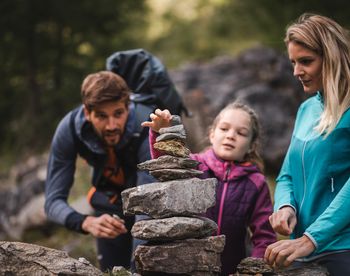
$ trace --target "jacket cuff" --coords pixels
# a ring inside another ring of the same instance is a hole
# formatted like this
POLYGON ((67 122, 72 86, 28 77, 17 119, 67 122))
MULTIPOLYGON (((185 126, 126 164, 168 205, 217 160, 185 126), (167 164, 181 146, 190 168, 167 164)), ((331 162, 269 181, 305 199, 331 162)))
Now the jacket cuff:
POLYGON ((76 212, 69 214, 68 216, 65 223, 65 227, 69 229, 80 233, 87 234, 89 233, 85 231, 82 228, 82 224, 85 219, 87 216, 88 215, 83 215, 76 212))

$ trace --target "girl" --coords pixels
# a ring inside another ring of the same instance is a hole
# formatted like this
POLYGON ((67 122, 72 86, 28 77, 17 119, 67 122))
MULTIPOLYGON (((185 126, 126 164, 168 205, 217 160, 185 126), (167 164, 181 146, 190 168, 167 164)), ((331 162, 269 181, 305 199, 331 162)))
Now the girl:
MULTIPOLYGON (((234 273, 239 262, 247 256, 245 243, 248 226, 251 232, 252 251, 251 256, 256 257, 263 257, 267 246, 277 240, 268 219, 272 212, 272 206, 268 187, 265 178, 261 172, 262 162, 257 150, 259 134, 258 120, 255 112, 246 105, 235 102, 225 107, 216 117, 211 127, 209 136, 211 147, 203 153, 191 154, 191 158, 201 162, 198 169, 204 172, 203 177, 214 177, 218 179, 218 183, 216 195, 216 205, 207 210, 206 216, 215 221, 218 225, 217 235, 225 234, 226 242, 221 258, 222 264, 222 275, 228 275, 234 273)), ((151 127, 150 140, 153 159, 161 155, 153 147, 157 133, 161 128, 170 126, 171 115, 169 111, 156 109, 150 116, 152 122, 145 122, 141 125, 151 127)))

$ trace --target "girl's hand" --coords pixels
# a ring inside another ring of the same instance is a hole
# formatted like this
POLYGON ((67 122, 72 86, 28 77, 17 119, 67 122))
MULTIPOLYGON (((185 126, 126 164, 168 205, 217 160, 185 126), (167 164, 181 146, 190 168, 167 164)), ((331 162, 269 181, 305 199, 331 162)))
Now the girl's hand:
POLYGON ((155 112, 150 114, 150 117, 151 121, 146 121, 141 124, 141 126, 146 127, 150 127, 153 131, 158 132, 159 132, 160 129, 166 127, 170 127, 171 125, 170 121, 172 116, 168 109, 163 110, 157 109, 156 108, 155 112))

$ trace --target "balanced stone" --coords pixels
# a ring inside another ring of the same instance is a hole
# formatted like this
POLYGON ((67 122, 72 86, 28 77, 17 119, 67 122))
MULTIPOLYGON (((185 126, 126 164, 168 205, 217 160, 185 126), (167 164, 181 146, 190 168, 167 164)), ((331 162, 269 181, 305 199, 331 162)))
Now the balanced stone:
POLYGON ((177 125, 182 124, 181 117, 178 115, 172 115, 170 122, 172 126, 173 126, 177 125))
POLYGON ((178 274, 187 274, 191 275, 196 274, 199 272, 210 272, 205 275, 218 275, 221 269, 220 253, 222 252, 225 244, 225 235, 213 236, 201 239, 190 239, 172 242, 164 244, 150 246, 146 245, 139 245, 135 251, 135 262, 137 270, 142 274, 146 272, 158 272, 178 274))
POLYGON ((123 210, 125 215, 145 214, 153 218, 162 218, 174 216, 189 216, 203 213, 209 208, 215 205, 215 198, 217 179, 215 178, 202 179, 194 178, 189 179, 162 182, 158 182, 142 185, 124 190, 121 194, 123 205, 123 210))
POLYGON ((186 136, 186 132, 183 124, 178 124, 180 125, 177 125, 169 127, 160 128, 159 132, 160 134, 171 133, 176 133, 180 134, 184 136, 186 136))
POLYGON ((137 165, 138 168, 142 170, 147 170, 170 169, 178 169, 195 168, 201 163, 197 161, 189 158, 186 158, 176 157, 168 155, 164 155, 154 159, 148 160, 144 162, 137 165))
POLYGON ((192 169, 160 169, 158 170, 154 170, 149 172, 152 176, 156 178, 160 181, 166 181, 178 179, 183 179, 202 176, 203 172, 198 170, 192 169))
POLYGON ((144 240, 153 241, 164 241, 185 239, 192 238, 199 238, 209 236, 215 231, 217 230, 217 224, 213 221, 207 218, 201 217, 170 217, 172 218, 157 219, 143 220, 136 222, 132 228, 131 233, 133 237, 144 240))
POLYGON ((186 136, 184 136, 178 133, 165 133, 160 135, 156 138, 156 142, 164 141, 174 139, 180 140, 184 142, 186 141, 186 136))
POLYGON ((157 142, 153 145, 155 149, 166 154, 173 155, 171 156, 185 157, 189 157, 190 151, 181 140, 175 139, 171 139, 173 140, 169 140, 157 142))

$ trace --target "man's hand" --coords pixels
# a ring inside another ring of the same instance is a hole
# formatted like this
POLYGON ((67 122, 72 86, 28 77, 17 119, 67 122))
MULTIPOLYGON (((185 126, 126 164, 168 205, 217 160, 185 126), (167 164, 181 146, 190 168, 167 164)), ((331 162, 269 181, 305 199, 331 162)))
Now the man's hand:
POLYGON ((265 252, 264 258, 267 263, 272 266, 280 267, 284 267, 288 266, 296 259, 302 257, 307 256, 312 253, 316 249, 313 243, 307 236, 303 235, 302 237, 294 240, 282 240, 272 244, 268 246, 265 252))
POLYGON ((150 127, 153 131, 158 132, 161 128, 168 127, 171 125, 170 123, 172 115, 171 114, 167 109, 164 110, 156 109, 155 112, 150 114, 150 116, 151 122, 147 121, 142 123, 141 125, 144 127, 150 127))
POLYGON ((97 238, 114 238, 120 235, 120 234, 127 233, 127 230, 124 224, 125 224, 124 220, 115 218, 107 214, 104 214, 99 217, 87 216, 82 225, 82 229, 97 238))
POLYGON ((283 207, 276 212, 273 213, 269 218, 270 223, 274 231, 280 234, 285 236, 290 235, 293 231, 297 221, 294 209, 288 206, 284 207, 283 207))

